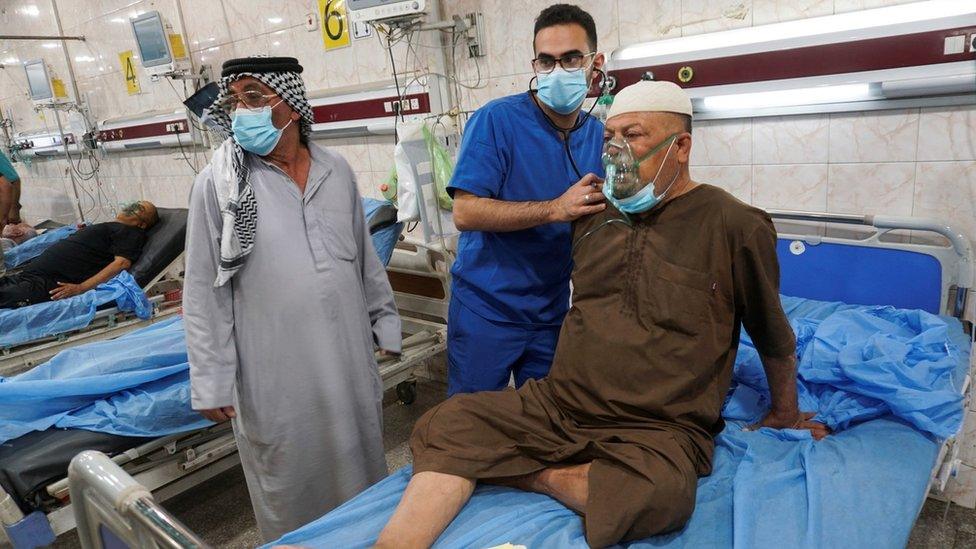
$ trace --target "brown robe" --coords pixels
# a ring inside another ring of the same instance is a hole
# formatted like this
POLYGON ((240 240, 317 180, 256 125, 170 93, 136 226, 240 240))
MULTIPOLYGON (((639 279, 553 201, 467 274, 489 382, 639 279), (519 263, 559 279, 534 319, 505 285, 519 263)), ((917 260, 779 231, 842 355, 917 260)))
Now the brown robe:
POLYGON ((574 224, 573 305, 564 323, 549 378, 526 383, 521 389, 456 396, 428 412, 418 423, 413 434, 414 472, 434 471, 485 480, 529 474, 553 465, 592 462, 585 518, 586 537, 591 546, 602 546, 679 529, 692 514, 698 476, 710 474, 715 435, 724 427, 719 413, 730 383, 741 326, 745 326, 762 355, 780 358, 795 352, 795 338, 779 301, 775 229, 768 215, 713 186, 701 185, 649 212, 633 218, 633 227, 607 220, 623 218, 613 207, 574 224))

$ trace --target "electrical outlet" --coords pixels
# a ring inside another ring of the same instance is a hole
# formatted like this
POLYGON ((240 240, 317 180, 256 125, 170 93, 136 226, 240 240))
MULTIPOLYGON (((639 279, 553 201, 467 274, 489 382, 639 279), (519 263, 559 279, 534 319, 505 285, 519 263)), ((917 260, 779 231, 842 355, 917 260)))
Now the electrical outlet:
POLYGON ((976 52, 976 33, 974 33, 969 36, 969 51, 972 52, 976 52))
POLYGON ((385 101, 383 105, 384 105, 384 112, 388 113, 392 113, 393 112, 392 107, 392 103, 389 101, 385 101))

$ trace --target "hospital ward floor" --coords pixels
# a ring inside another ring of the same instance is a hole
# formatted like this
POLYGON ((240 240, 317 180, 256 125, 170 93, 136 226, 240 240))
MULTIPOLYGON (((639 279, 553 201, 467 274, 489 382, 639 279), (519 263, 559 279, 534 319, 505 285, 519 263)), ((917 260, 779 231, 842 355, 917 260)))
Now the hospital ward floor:
MULTIPOLYGON (((163 505, 179 519, 216 548, 250 548, 261 544, 249 502, 242 471, 239 467, 226 472, 195 488, 190 492, 166 501, 163 505)), ((913 530, 908 547, 914 549, 976 549, 976 511, 952 505, 946 515, 946 504, 929 499, 913 530)), ((418 386, 417 400, 411 405, 399 404, 390 391, 384 401, 385 441, 386 457, 391 472, 411 462, 407 441, 414 423, 426 410, 443 400, 446 389, 445 384, 434 382, 420 382, 418 386)), ((60 537, 54 547, 62 549, 79 547, 77 535, 73 532, 60 537)))

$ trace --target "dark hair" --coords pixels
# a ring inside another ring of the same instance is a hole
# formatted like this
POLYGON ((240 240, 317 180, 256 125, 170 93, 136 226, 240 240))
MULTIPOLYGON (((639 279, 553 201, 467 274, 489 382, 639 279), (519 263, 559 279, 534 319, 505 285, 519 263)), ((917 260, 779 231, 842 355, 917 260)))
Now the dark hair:
MULTIPOLYGON (((597 47, 597 33, 595 23, 591 15, 576 5, 564 4, 554 4, 542 10, 535 20, 534 31, 534 38, 542 30, 546 28, 559 25, 576 24, 585 30, 590 48, 595 51, 597 47)), ((533 37, 533 46, 536 41, 533 37)))
POLYGON ((688 133, 692 133, 692 117, 684 114, 680 114, 684 124, 684 131, 688 133))

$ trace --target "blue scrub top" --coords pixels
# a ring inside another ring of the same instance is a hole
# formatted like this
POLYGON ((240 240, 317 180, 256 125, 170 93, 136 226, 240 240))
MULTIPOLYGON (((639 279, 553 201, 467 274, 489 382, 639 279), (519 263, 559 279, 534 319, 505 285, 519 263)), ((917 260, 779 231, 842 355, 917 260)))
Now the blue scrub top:
MULTIPOLYGON (((557 223, 511 232, 464 231, 460 235, 457 258, 453 267, 453 295, 469 309, 489 320, 510 323, 545 325, 560 325, 569 307, 569 282, 571 270, 571 223, 557 223)), ((467 123, 449 192, 460 189, 478 196, 508 201, 546 201, 559 197, 579 179, 566 154, 560 134, 551 127, 528 92, 494 100, 477 111, 467 123)), ((581 173, 604 174, 601 162, 603 125, 595 118, 582 114, 586 119, 582 126, 570 134, 570 148, 581 173)))
POLYGON ((0 175, 8 179, 11 183, 19 181, 20 179, 12 164, 2 150, 0 150, 0 175))

